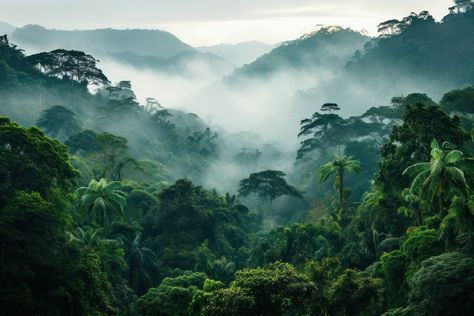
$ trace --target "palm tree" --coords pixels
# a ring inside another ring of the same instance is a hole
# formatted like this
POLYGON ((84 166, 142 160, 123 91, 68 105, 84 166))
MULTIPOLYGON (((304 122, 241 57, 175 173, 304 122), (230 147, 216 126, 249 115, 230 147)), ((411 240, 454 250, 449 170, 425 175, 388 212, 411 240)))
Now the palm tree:
POLYGON ((126 238, 122 238, 126 246, 126 256, 128 263, 129 270, 128 273, 128 281, 131 288, 136 292, 142 293, 147 287, 151 286, 153 275, 157 273, 158 261, 157 255, 150 249, 142 245, 141 240, 141 234, 136 234, 132 241, 126 238))
POLYGON ((446 208, 445 203, 449 193, 455 190, 459 191, 467 195, 469 188, 463 170, 459 169, 459 164, 463 159, 463 155, 462 151, 450 149, 450 145, 446 142, 440 147, 437 141, 433 140, 431 146, 431 158, 430 162, 421 162, 410 166, 404 170, 403 175, 410 175, 415 177, 410 187, 410 193, 419 195, 432 203, 437 197, 439 210, 443 218, 446 213, 446 208))
POLYGON ((344 176, 345 172, 350 172, 348 173, 356 172, 356 173, 360 172, 361 167, 360 165, 360 161, 356 160, 351 156, 347 156, 342 154, 336 154, 334 158, 330 161, 323 165, 319 169, 319 173, 321 182, 325 182, 333 175, 335 175, 334 187, 338 194, 340 207, 342 210, 344 207, 345 198, 344 185, 344 176))
POLYGON ((88 215, 97 220, 100 224, 104 225, 107 221, 110 225, 114 213, 119 215, 123 220, 124 214, 124 207, 126 203, 126 193, 119 190, 120 182, 113 181, 108 183, 104 178, 99 181, 92 179, 87 187, 82 187, 76 190, 76 193, 79 197, 76 206, 88 215))

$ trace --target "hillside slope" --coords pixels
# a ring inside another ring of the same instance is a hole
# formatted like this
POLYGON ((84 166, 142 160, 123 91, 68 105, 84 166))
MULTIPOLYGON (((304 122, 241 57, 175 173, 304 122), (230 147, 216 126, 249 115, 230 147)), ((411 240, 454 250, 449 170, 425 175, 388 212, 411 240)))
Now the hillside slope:
POLYGON ((118 53, 126 51, 132 51, 137 54, 142 55, 168 58, 181 52, 186 51, 193 51, 193 48, 180 40, 171 33, 159 30, 129 29, 120 30, 114 29, 80 30, 68 31, 51 29, 47 29, 38 25, 28 25, 17 29, 11 34, 12 41, 25 48, 37 51, 46 51, 58 48, 81 50, 91 53, 118 53))

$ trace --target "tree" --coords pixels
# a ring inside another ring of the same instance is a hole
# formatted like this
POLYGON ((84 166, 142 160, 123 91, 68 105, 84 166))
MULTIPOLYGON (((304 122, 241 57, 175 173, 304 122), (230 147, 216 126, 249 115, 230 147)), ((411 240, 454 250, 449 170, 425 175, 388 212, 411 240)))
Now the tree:
POLYGON ((95 170, 98 177, 103 177, 109 179, 121 181, 123 174, 123 170, 126 166, 130 165, 134 166, 137 170, 143 171, 143 169, 138 161, 131 157, 124 156, 128 149, 128 141, 126 138, 118 136, 105 132, 98 134, 90 130, 86 130, 70 137, 66 142, 73 154, 80 153, 87 156, 91 160, 97 162, 99 170, 95 170))
POLYGON ((239 195, 243 196, 247 196, 254 193, 265 199, 269 202, 270 218, 270 226, 273 227, 273 219, 272 202, 279 197, 287 195, 298 198, 303 198, 302 193, 292 186, 288 184, 284 178, 285 177, 285 173, 281 171, 271 170, 251 174, 249 178, 240 181, 239 195))
POLYGON ((92 180, 87 187, 82 187, 76 190, 76 194, 78 195, 78 200, 76 206, 80 210, 84 211, 86 215, 93 219, 98 221, 99 224, 103 225, 112 223, 113 215, 117 214, 120 218, 124 218, 124 207, 126 203, 126 194, 119 190, 120 186, 120 182, 108 182, 104 179, 99 180, 101 181, 92 180))
POLYGON ((126 259, 128 263, 128 283, 133 290, 138 294, 143 294, 145 289, 150 285, 153 283, 153 274, 157 274, 158 264, 158 259, 156 254, 150 249, 142 245, 141 234, 136 234, 135 238, 131 239, 123 238, 126 248, 126 259))
POLYGON ((467 195, 469 188, 463 171, 459 167, 459 163, 463 157, 463 153, 458 150, 454 150, 450 148, 449 143, 446 142, 440 147, 437 141, 433 140, 431 147, 431 161, 427 162, 417 163, 408 167, 404 170, 403 175, 408 174, 415 177, 410 187, 411 194, 419 194, 427 200, 432 201, 437 197, 439 210, 443 218, 446 214, 446 206, 447 198, 452 196, 453 191, 455 190, 463 195, 467 195))
POLYGON ((322 105, 320 110, 324 112, 325 111, 330 111, 328 112, 336 111, 340 110, 340 107, 335 103, 326 103, 322 105))
POLYGON ((35 127, 27 128, 21 127, 15 123, 11 122, 8 118, 0 116, 0 209, 9 198, 17 191, 34 192, 38 192, 44 197, 49 196, 52 191, 57 188, 66 192, 73 188, 77 184, 78 171, 74 169, 68 161, 68 148, 57 141, 50 138, 46 137, 42 131, 35 127))
POLYGON ((312 137, 306 139, 301 142, 301 146, 297 154, 297 159, 302 159, 308 154, 317 149, 325 150, 326 144, 325 140, 327 133, 327 131, 333 127, 337 128, 342 125, 344 120, 336 114, 321 114, 317 112, 309 119, 305 119, 301 121, 301 130, 297 137, 307 137, 308 135, 312 135, 312 137))
POLYGON ((68 161, 67 148, 57 141, 45 136, 42 131, 35 127, 23 128, 1 116, 0 121, 0 280, 0 315, 32 315, 36 314, 53 315, 88 315, 96 313, 116 314, 116 301, 101 256, 71 239, 66 232, 71 229, 72 224, 70 191, 77 183, 78 172, 72 168, 68 161))
POLYGON ((328 149, 344 145, 351 141, 354 141, 361 137, 368 136, 373 137, 377 134, 387 134, 383 130, 383 125, 372 122, 367 122, 360 117, 352 117, 345 119, 335 114, 323 114, 315 112, 312 117, 301 121, 301 130, 297 137, 306 138, 302 141, 297 153, 297 160, 301 161, 314 151, 319 150, 320 156, 326 156, 328 149))
POLYGON ((57 138, 63 141, 72 135, 81 132, 81 123, 76 117, 75 113, 60 105, 56 105, 43 111, 41 116, 38 120, 36 124, 52 137, 57 138))
POLYGON ((190 312, 191 303, 195 294, 203 289, 207 277, 204 273, 192 272, 187 272, 175 278, 165 278, 159 286, 155 288, 150 288, 147 293, 140 297, 138 299, 137 303, 138 315, 145 316, 183 316, 192 315, 190 312))
POLYGON ((369 310, 376 312, 382 305, 382 288, 380 280, 361 276, 355 270, 346 270, 340 275, 332 285, 330 291, 330 303, 332 311, 332 315, 352 316, 361 315, 364 311, 369 310))
POLYGON ((474 261, 472 257, 458 252, 451 252, 436 256, 423 261, 421 269, 418 270, 409 281, 410 288, 408 306, 391 311, 386 315, 470 315, 474 313, 474 280, 472 276, 474 273, 474 261))
POLYGON ((399 20, 395 19, 391 19, 381 23, 378 26, 378 33, 382 36, 391 36, 399 34, 400 30, 400 26, 401 22, 399 20))
POLYGON ((453 113, 459 112, 463 114, 472 114, 474 111, 474 87, 466 87, 468 88, 458 90, 454 90, 449 92, 444 95, 440 102, 441 107, 449 113, 455 112, 453 113))
POLYGON ((221 289, 212 293, 207 304, 203 308, 204 314, 209 315, 308 315, 310 311, 311 299, 314 293, 317 289, 315 284, 311 282, 307 276, 299 272, 292 266, 285 263, 278 262, 263 268, 241 270, 236 273, 234 281, 228 289, 221 289))
MULTIPOLYGON (((403 175, 403 171, 410 166, 421 161, 430 161, 431 142, 434 138, 440 143, 448 142, 456 148, 463 148, 464 143, 469 139, 469 135, 460 126, 461 120, 456 116, 451 117, 435 105, 429 105, 433 102, 425 99, 424 103, 417 103, 413 105, 407 105, 403 118, 403 124, 393 127, 389 140, 381 149, 381 160, 379 169, 374 178, 374 187, 380 192, 380 196, 371 207, 372 226, 379 231, 398 236, 404 233, 409 223, 406 217, 396 211, 407 204, 402 195, 403 190, 411 185, 409 175, 403 175)), ((403 107, 407 101, 400 100, 403 107)), ((418 99, 423 96, 418 96, 414 99, 418 99)))
POLYGON ((98 61, 92 56, 80 51, 59 49, 49 52, 45 52, 32 55, 26 58, 27 63, 33 66, 48 76, 55 77, 61 79, 69 79, 80 83, 84 83, 92 85, 102 85, 110 83, 108 79, 96 65, 98 61))
POLYGON ((344 176, 345 172, 360 172, 360 162, 354 159, 350 156, 346 156, 341 154, 337 154, 334 159, 319 167, 320 180, 323 182, 327 181, 332 175, 335 175, 334 188, 338 192, 339 202, 339 206, 342 211, 345 207, 346 197, 345 198, 346 193, 344 189, 344 176))
POLYGON ((457 13, 463 13, 468 11, 474 8, 474 1, 472 0, 454 0, 455 6, 450 8, 449 8, 452 13, 455 10, 457 10, 457 13))
POLYGON ((143 239, 146 245, 158 255, 161 266, 161 274, 165 276, 172 275, 177 268, 183 271, 189 270, 212 273, 211 263, 224 257, 228 261, 236 261, 239 248, 245 245, 246 238, 243 222, 245 214, 245 208, 239 206, 236 200, 231 201, 231 197, 227 200, 219 195, 214 191, 208 191, 186 179, 182 179, 165 188, 158 194, 156 207, 151 209, 144 219, 143 239))
POLYGON ((215 132, 211 132, 210 128, 206 128, 203 132, 197 131, 193 133, 193 135, 188 136, 187 141, 188 139, 188 152, 195 153, 207 157, 211 156, 216 155, 217 147, 216 143, 214 141, 219 135, 215 132))

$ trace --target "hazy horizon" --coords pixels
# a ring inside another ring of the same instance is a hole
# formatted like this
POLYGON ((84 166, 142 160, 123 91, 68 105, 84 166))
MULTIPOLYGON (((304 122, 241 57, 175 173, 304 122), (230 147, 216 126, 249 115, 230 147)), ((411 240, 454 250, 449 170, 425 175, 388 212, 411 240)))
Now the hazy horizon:
POLYGON ((85 0, 80 2, 53 0, 38 1, 28 0, 2 0, 2 13, 0 13, 0 20, 19 27, 29 24, 38 24, 48 28, 70 30, 106 28, 125 28, 158 29, 170 32, 183 41, 193 46, 206 46, 220 44, 232 44, 249 41, 257 41, 272 44, 296 38, 315 29, 318 24, 349 27, 355 30, 367 30, 371 35, 375 35, 377 25, 384 20, 403 17, 414 11, 428 10, 438 20, 448 13, 451 0, 423 0, 414 2, 406 0, 380 4, 380 1, 352 1, 346 0, 332 1, 326 0, 318 1, 298 0, 294 1, 278 0, 250 1, 246 0, 238 2, 210 0, 201 1, 197 3, 186 3, 182 0, 164 0, 156 1, 144 0, 132 2, 120 0, 112 2, 106 0, 98 1, 85 0), (107 14, 110 10, 114 10, 114 15, 107 14), (27 6, 31 9, 27 11, 21 9, 27 6), (93 5, 94 11, 89 10, 93 5))

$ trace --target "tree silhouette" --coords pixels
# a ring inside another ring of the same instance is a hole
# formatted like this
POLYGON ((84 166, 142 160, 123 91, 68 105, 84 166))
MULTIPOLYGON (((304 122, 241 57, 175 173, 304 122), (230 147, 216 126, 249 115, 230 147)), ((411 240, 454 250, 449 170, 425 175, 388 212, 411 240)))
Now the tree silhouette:
POLYGON ((75 113, 60 105, 55 105, 48 109, 43 111, 40 117, 37 122, 37 126, 41 128, 47 133, 53 137, 64 141, 66 139, 70 136, 80 132, 81 130, 81 123, 76 117, 75 113))
POLYGON ((69 79, 81 83, 94 84, 92 85, 108 84, 110 83, 108 79, 96 65, 98 61, 92 56, 80 51, 59 49, 49 52, 45 52, 32 55, 27 57, 26 60, 28 64, 36 68, 48 76, 63 79, 69 79))
POLYGON ((247 196, 253 193, 256 194, 265 199, 269 202, 270 222, 271 227, 273 227, 273 219, 272 202, 279 197, 287 195, 298 198, 303 198, 302 193, 292 186, 288 184, 284 178, 285 177, 285 173, 281 171, 271 170, 267 170, 258 173, 254 173, 249 176, 250 177, 241 181, 240 180, 239 195, 243 196, 247 196))
POLYGON ((340 155, 342 154, 337 154, 334 159, 319 167, 320 180, 323 182, 327 181, 332 175, 335 175, 334 188, 338 192, 340 209, 343 210, 345 207, 345 202, 344 177, 345 172, 360 172, 360 162, 354 159, 350 156, 340 155))

